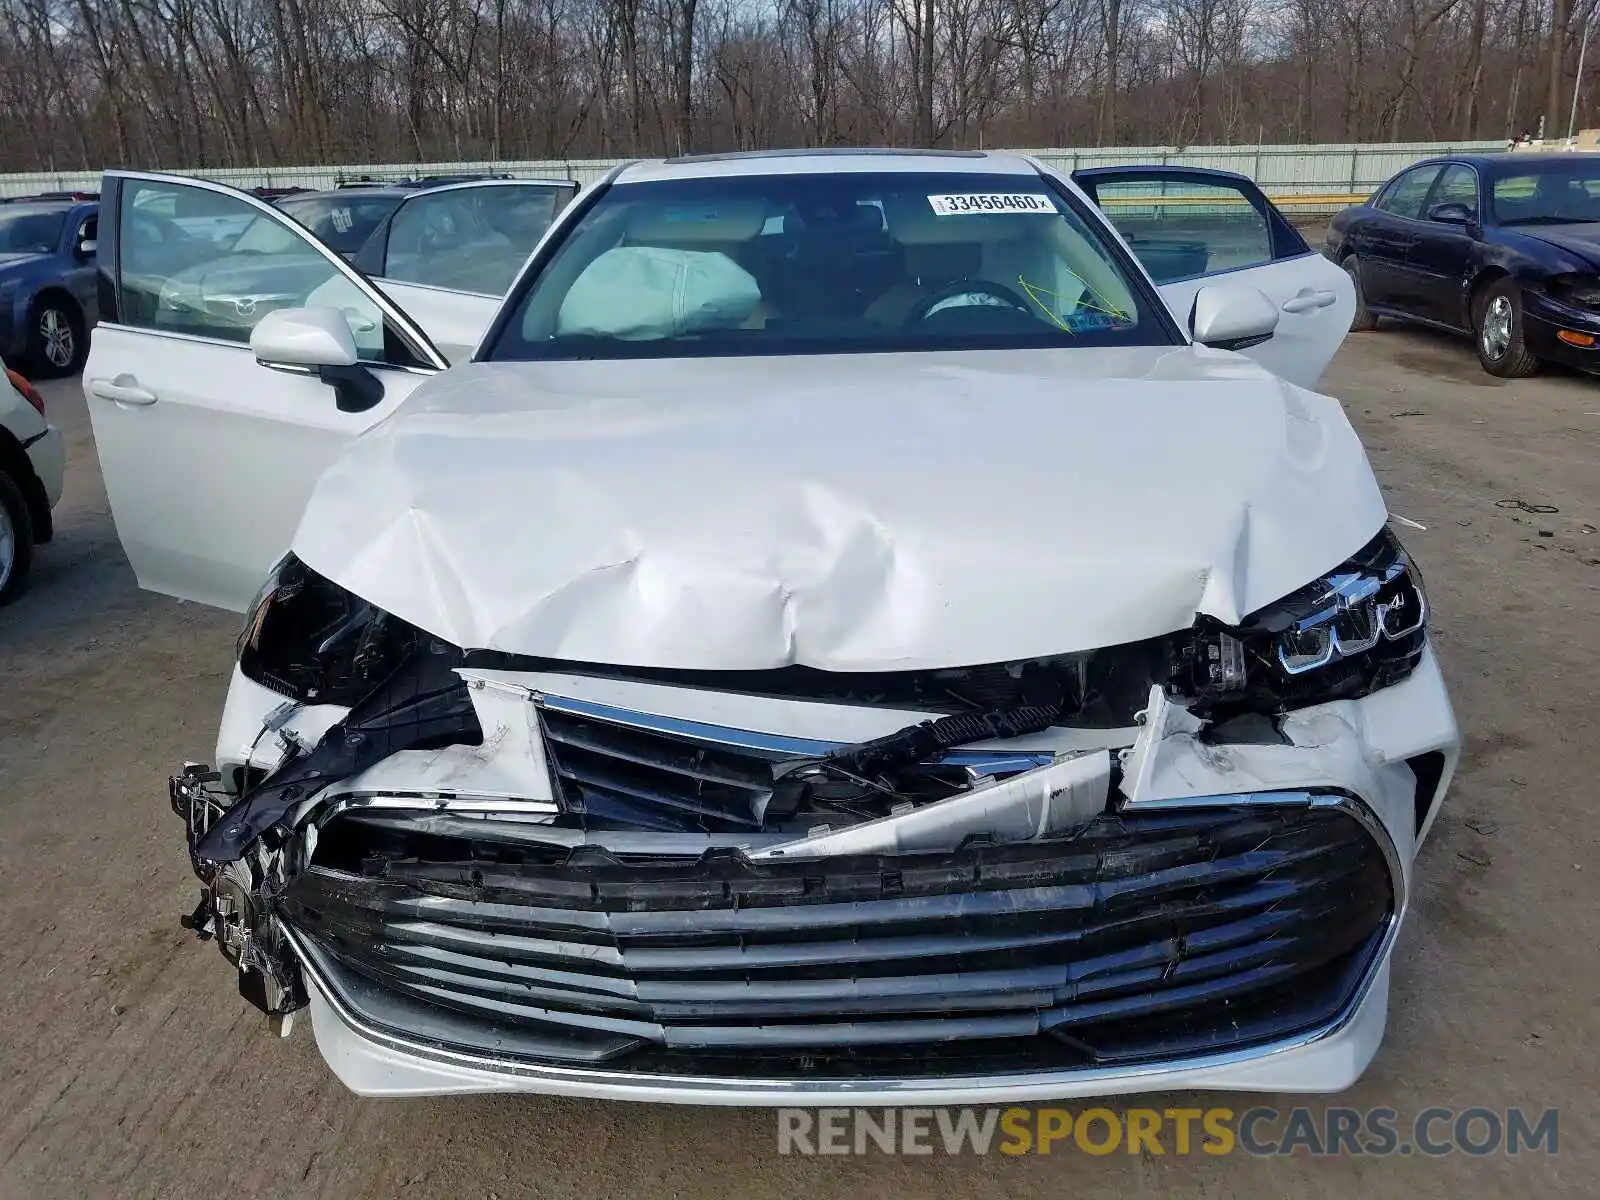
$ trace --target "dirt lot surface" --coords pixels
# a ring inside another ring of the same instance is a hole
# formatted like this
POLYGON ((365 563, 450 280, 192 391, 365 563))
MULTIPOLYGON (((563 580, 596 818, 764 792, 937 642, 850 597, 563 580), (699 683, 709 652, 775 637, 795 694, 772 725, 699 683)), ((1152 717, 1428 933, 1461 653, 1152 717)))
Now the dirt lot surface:
POLYGON ((237 996, 224 962, 177 926, 196 894, 165 794, 165 776, 184 756, 210 756, 239 619, 139 592, 117 544, 76 384, 51 384, 48 402, 70 433, 70 472, 57 543, 41 552, 33 591, 0 617, 0 1175, 3 1197, 386 1196, 518 1197, 1015 1196, 1479 1197, 1600 1194, 1594 1095, 1600 1067, 1596 820, 1600 767, 1600 383, 1562 375, 1504 384, 1481 373, 1467 345, 1423 334, 1391 331, 1352 337, 1325 380, 1362 433, 1395 511, 1428 526, 1406 536, 1429 582, 1435 637, 1467 739, 1463 768, 1420 864, 1420 890, 1399 947, 1388 1037, 1371 1071, 1336 1104, 1393 1106, 1407 1119, 1430 1105, 1560 1107, 1560 1154, 1336 1159, 1058 1153, 1043 1158, 779 1158, 772 1113, 500 1098, 381 1103, 349 1096, 323 1067, 305 1023, 281 1043, 237 996), (1495 506, 1503 498, 1557 506, 1547 517, 1495 506))

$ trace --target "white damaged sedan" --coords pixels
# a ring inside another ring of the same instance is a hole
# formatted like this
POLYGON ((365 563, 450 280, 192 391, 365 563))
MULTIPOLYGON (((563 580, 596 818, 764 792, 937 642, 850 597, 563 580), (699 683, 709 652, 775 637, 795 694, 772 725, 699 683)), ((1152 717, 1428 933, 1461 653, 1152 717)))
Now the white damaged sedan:
MULTIPOLYGON (((1183 169, 1121 168, 1066 178, 1018 155, 863 152, 719 156, 624 166, 573 202, 524 267, 470 362, 450 369, 408 314, 336 256, 300 303, 263 315, 243 342, 238 316, 164 311, 151 246, 123 278, 137 222, 113 223, 100 260, 114 304, 98 329, 85 384, 117 528, 145 587, 249 610, 213 764, 190 763, 170 786, 202 892, 188 925, 217 942, 246 994, 282 1029, 304 1008, 329 1066, 355 1091, 381 1096, 506 1090, 727 1105, 1001 1103, 1179 1088, 1332 1092, 1360 1076, 1384 1034, 1392 951, 1421 845, 1458 760, 1458 729, 1427 635, 1427 599, 1339 402, 1310 390, 1350 324, 1351 287, 1243 177, 1183 169)), ((146 190, 206 189, 208 205, 267 206, 196 180, 111 173, 102 208, 129 213, 146 190)))

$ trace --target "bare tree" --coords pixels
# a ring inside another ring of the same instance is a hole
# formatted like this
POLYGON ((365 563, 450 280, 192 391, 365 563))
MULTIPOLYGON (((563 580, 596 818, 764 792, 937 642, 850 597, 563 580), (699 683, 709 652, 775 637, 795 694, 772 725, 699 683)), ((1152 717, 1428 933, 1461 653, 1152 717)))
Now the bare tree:
POLYGON ((1368 140, 1510 135, 1543 115, 1550 133, 1562 133, 1575 88, 1581 124, 1600 117, 1585 81, 1576 79, 1577 43, 1594 0, 1123 0, 0 0, 0 170, 91 169, 114 163, 200 169, 221 166, 670 153, 764 146, 869 143, 945 146, 1368 140))

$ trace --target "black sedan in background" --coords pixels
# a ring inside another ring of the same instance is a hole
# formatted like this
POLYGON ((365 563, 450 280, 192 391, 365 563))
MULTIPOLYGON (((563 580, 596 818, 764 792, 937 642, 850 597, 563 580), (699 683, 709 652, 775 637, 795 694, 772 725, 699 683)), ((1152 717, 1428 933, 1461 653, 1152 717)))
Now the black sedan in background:
POLYGON ((1356 287, 1358 304, 1353 330, 1374 329, 1380 317, 1396 317, 1473 335, 1484 370, 1501 377, 1529 376, 1545 359, 1600 373, 1600 155, 1559 152, 1455 156, 1424 161, 1392 177, 1367 203, 1343 210, 1330 225, 1325 252, 1348 271, 1356 287))

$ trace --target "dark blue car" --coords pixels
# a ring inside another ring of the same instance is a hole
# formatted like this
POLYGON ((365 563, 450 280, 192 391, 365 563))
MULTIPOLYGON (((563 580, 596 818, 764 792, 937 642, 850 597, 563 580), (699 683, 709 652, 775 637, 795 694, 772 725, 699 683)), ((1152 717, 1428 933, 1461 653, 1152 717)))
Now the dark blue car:
POLYGON ((23 364, 35 376, 71 374, 81 369, 88 351, 89 331, 95 322, 97 289, 95 251, 98 205, 91 201, 40 199, 0 203, 0 354, 8 363, 23 364))
POLYGON ((1367 203, 1344 210, 1331 223, 1325 253, 1345 267, 1356 284, 1358 306, 1353 329, 1375 329, 1379 317, 1396 317, 1473 335, 1484 370, 1501 377, 1529 376, 1544 361, 1556 361, 1587 372, 1600 372, 1600 155, 1561 152, 1455 156, 1424 161, 1391 178, 1367 203))

